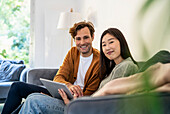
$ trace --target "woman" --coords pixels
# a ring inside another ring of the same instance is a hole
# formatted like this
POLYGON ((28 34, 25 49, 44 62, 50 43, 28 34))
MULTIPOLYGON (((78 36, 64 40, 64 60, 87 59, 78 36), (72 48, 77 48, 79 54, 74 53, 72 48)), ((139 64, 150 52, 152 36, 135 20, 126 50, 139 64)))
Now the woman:
MULTIPOLYGON (((101 71, 100 75, 103 80, 100 85, 99 88, 100 89, 107 83, 112 80, 117 78, 124 77, 128 76, 135 73, 136 72, 138 68, 130 53, 127 43, 122 33, 118 29, 114 28, 110 28, 106 30, 105 30, 102 35, 101 37, 100 44, 100 55, 101 71)), ((63 90, 61 89, 62 90, 58 90, 64 101, 64 104, 62 100, 56 99, 49 96, 37 94, 33 94, 28 97, 25 103, 22 108, 21 107, 20 113, 39 113, 52 113, 54 112, 59 113, 63 113, 65 104, 68 104, 69 102, 67 96, 63 90)), ((77 95, 74 95, 75 99, 77 95)))

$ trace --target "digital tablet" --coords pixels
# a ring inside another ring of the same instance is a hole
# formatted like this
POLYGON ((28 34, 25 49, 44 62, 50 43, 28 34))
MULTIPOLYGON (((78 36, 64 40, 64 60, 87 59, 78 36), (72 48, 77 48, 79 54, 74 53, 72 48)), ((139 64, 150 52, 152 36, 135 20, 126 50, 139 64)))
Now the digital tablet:
POLYGON ((63 83, 61 83, 49 80, 41 78, 40 79, 40 80, 50 93, 53 97, 57 98, 62 99, 59 93, 58 94, 58 89, 63 89, 67 95, 68 99, 70 99, 70 101, 73 97, 73 96, 67 86, 63 83))

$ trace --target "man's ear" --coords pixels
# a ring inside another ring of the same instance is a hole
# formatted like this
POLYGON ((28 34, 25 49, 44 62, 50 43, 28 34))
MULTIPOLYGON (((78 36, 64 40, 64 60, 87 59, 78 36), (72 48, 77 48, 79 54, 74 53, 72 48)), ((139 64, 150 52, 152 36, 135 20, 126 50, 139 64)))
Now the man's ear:
POLYGON ((93 33, 92 40, 93 42, 94 39, 94 35, 93 33))

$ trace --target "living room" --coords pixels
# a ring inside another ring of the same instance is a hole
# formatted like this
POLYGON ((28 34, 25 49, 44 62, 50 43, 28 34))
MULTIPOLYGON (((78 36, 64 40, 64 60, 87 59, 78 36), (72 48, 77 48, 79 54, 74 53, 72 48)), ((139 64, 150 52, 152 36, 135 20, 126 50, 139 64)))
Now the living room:
MULTIPOLYGON (((67 29, 59 29, 57 28, 61 12, 70 12, 70 8, 74 10, 72 11, 80 13, 83 20, 90 21, 94 23, 95 29, 95 37, 93 43, 93 47, 99 49, 100 40, 101 33, 106 29, 110 27, 115 27, 121 30, 124 34, 126 38, 131 52, 135 60, 140 61, 145 61, 152 57, 156 53, 161 50, 170 50, 169 39, 170 32, 168 32, 169 16, 168 10, 169 6, 167 6, 169 2, 168 0, 158 0, 153 2, 149 2, 152 0, 108 0, 104 1, 98 0, 51 0, 31 0, 30 3, 31 7, 30 8, 31 21, 30 22, 31 27, 30 30, 29 68, 45 68, 58 69, 62 63, 68 51, 71 47, 71 37, 67 29)), ((73 46, 75 45, 73 41, 73 46)))

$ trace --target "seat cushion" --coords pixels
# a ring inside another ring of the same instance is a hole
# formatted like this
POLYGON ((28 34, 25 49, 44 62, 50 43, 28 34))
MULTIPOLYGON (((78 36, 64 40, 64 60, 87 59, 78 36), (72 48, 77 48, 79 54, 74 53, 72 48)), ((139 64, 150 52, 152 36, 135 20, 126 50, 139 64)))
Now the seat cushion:
POLYGON ((1 82, 0 85, 0 99, 5 99, 7 96, 9 90, 13 82, 1 82))

